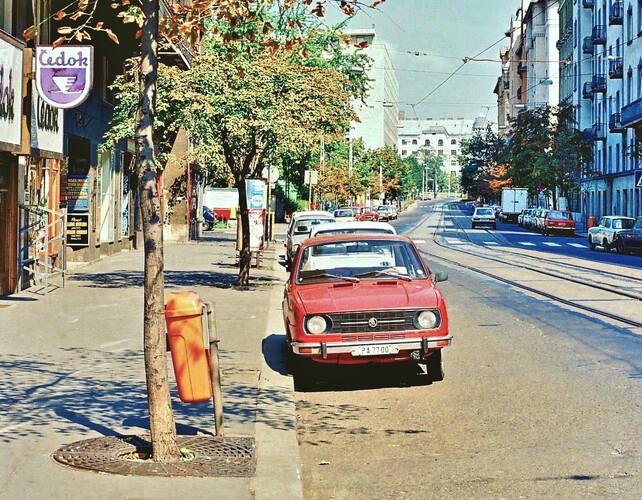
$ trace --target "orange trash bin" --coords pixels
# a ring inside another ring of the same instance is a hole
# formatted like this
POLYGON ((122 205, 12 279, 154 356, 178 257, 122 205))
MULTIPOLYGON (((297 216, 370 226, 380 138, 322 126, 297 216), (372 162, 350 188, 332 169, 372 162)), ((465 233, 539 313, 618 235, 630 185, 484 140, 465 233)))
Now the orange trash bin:
POLYGON ((594 226, 595 224, 595 217, 593 216, 589 216, 588 218, 587 227, 590 228, 594 226))
POLYGON ((211 398, 211 385, 208 358, 203 333, 203 303, 198 295, 193 291, 168 292, 165 302, 165 313, 168 341, 180 399, 186 403, 203 402, 211 398))

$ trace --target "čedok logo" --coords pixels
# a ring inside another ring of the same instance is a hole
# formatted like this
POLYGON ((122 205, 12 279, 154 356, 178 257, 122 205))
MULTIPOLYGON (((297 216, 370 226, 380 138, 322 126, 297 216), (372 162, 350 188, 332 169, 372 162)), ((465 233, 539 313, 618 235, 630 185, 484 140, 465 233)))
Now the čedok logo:
POLYGON ((39 93, 43 100, 56 107, 66 109, 75 107, 81 104, 88 96, 92 86, 93 68, 93 47, 70 45, 55 47, 43 45, 36 47, 36 85, 39 93))

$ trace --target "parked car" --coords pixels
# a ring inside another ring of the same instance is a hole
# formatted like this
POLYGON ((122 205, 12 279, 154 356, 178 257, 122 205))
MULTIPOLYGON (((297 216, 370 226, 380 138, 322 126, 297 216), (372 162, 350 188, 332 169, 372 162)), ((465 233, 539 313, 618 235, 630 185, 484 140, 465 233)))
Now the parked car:
POLYGON ((426 364, 428 374, 432 381, 442 380, 444 376, 441 349, 451 344, 445 301, 434 283, 447 280, 446 272, 431 274, 411 239, 403 236, 375 234, 347 234, 308 239, 301 244, 295 257, 292 270, 285 286, 282 308, 289 356, 293 361, 304 357, 319 363, 341 364, 392 363, 420 362, 426 364))
POLYGON ((355 220, 354 213, 351 208, 342 208, 334 211, 333 215, 336 221, 350 222, 355 220))
POLYGON ((393 205, 380 205, 377 207, 377 211, 380 221, 386 221, 393 220, 398 218, 398 213, 396 207, 393 205))
POLYGON ((625 230, 631 229, 636 221, 634 218, 619 216, 603 216, 600 220, 597 226, 592 227, 588 229, 588 234, 587 238, 590 250, 595 250, 596 245, 600 245, 607 252, 613 248, 617 249, 617 245, 620 244, 618 238, 619 233, 625 230))
POLYGON ((492 208, 488 206, 484 206, 480 207, 476 207, 471 218, 471 224, 472 230, 479 226, 488 226, 492 228, 492 229, 496 229, 496 220, 494 212, 492 208))
POLYGON ((285 241, 285 260, 286 268, 289 269, 297 249, 301 242, 310 236, 311 227, 321 224, 328 223, 332 223, 336 222, 335 218, 329 212, 321 211, 303 211, 294 213, 287 230, 285 241))
POLYGON ((534 213, 536 209, 534 208, 526 208, 528 209, 523 209, 518 218, 517 220, 520 227, 528 228, 530 223, 531 223, 533 213, 534 213))
POLYGON ((328 225, 328 224, 313 226, 311 230, 310 237, 325 236, 333 234, 377 233, 384 234, 397 234, 395 228, 388 223, 384 222, 364 221, 365 222, 356 221, 351 222, 338 222, 328 225))
POLYGON ((496 220, 497 219, 501 218, 502 214, 502 207, 499 205, 492 205, 491 208, 493 209, 496 220))
POLYGON ((642 252, 642 217, 637 217, 633 225, 630 229, 623 230, 618 233, 615 246, 618 252, 624 253, 631 252, 642 252))
POLYGON ((208 231, 212 229, 218 221, 217 215, 213 211, 204 205, 202 208, 202 213, 201 226, 203 231, 208 231))
POLYGON ((379 215, 376 211, 370 210, 364 210, 356 219, 359 221, 378 221, 379 219, 379 215))
POLYGON ((547 236, 555 232, 560 232, 567 235, 573 236, 575 233, 575 224, 571 211, 561 210, 548 210, 542 220, 541 225, 541 231, 542 235, 547 236))
POLYGON ((543 221, 549 209, 537 208, 533 214, 530 229, 537 232, 541 232, 543 225, 543 221))

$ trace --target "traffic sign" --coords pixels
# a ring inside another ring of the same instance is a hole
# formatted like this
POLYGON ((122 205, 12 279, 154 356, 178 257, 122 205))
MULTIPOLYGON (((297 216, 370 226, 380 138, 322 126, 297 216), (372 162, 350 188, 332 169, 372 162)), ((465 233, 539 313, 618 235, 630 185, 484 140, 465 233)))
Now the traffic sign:
POLYGON ((634 184, 636 188, 642 188, 642 170, 636 170, 634 171, 635 179, 634 184))

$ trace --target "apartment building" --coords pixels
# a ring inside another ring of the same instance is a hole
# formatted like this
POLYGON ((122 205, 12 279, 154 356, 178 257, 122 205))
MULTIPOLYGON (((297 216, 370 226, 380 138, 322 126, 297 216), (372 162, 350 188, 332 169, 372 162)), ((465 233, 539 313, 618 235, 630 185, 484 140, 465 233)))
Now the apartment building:
POLYGON ((350 122, 350 139, 362 138, 364 145, 367 149, 376 149, 386 146, 394 147, 397 143, 397 127, 399 88, 398 83, 386 45, 378 40, 375 29, 363 29, 344 30, 342 34, 347 38, 346 50, 353 50, 365 42, 367 46, 360 50, 373 60, 366 76, 370 79, 368 83, 370 88, 365 102, 356 99, 351 103, 361 121, 350 122))

